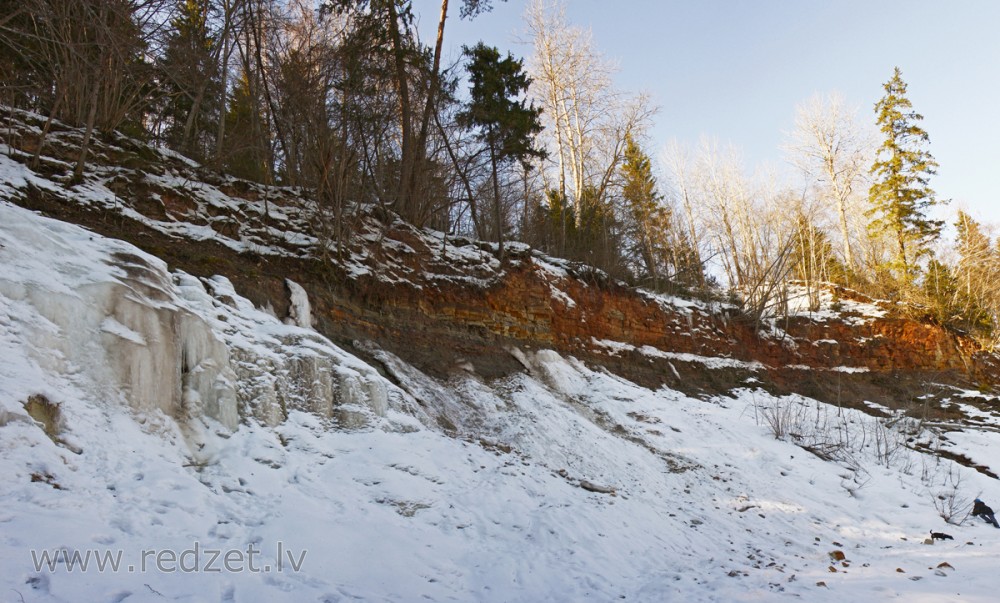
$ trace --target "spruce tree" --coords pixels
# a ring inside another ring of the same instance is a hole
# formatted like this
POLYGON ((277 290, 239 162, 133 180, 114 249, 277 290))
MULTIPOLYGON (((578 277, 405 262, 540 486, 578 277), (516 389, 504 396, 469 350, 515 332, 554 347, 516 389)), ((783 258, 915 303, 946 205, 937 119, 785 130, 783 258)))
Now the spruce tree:
POLYGON ((166 134, 167 143, 174 149, 200 159, 207 155, 206 144, 211 141, 201 140, 215 133, 222 88, 221 77, 215 55, 217 42, 216 37, 209 29, 209 3, 198 0, 177 0, 176 7, 177 15, 171 22, 171 30, 167 37, 163 56, 160 63, 164 91, 167 97, 163 112, 168 119, 166 134))
POLYGON ((498 49, 486 45, 481 42, 472 48, 465 47, 465 54, 470 60, 467 68, 471 81, 470 99, 465 109, 457 117, 464 126, 478 129, 477 139, 484 143, 489 156, 494 200, 494 219, 500 257, 504 255, 503 239, 505 225, 499 188, 499 171, 502 166, 514 161, 527 161, 529 157, 544 157, 544 152, 534 147, 534 138, 542 129, 539 120, 540 110, 519 98, 529 87, 531 80, 523 70, 523 61, 514 59, 510 54, 502 59, 498 49))
POLYGON ((255 97, 250 79, 253 76, 243 71, 231 91, 228 101, 226 120, 228 131, 223 142, 224 170, 235 177, 261 182, 267 182, 270 162, 267 153, 269 134, 262 129, 267 127, 262 110, 255 97))
POLYGON ((916 261, 929 250, 929 246, 940 234, 943 223, 927 217, 928 210, 939 202, 928 184, 938 165, 926 148, 930 136, 917 124, 924 117, 912 110, 912 105, 906 94, 907 87, 897 66, 892 77, 884 86, 885 95, 875 106, 878 127, 885 137, 870 172, 874 180, 869 192, 869 199, 872 206, 867 215, 873 220, 868 227, 873 234, 887 233, 893 240, 896 250, 892 268, 899 272, 903 282, 913 281, 916 261))
POLYGON ((957 285, 956 295, 957 311, 964 322, 963 326, 975 332, 989 335, 993 331, 997 294, 997 283, 1000 283, 1000 255, 993 247, 989 236, 982 231, 981 225, 965 212, 959 211, 955 225, 957 240, 956 250, 959 257, 953 271, 957 285))
POLYGON ((658 193, 649 157, 639 146, 631 135, 626 135, 624 157, 621 172, 623 183, 622 194, 629 223, 629 235, 632 245, 631 253, 641 258, 646 274, 651 279, 654 290, 659 287, 664 260, 670 252, 668 240, 670 219, 670 213, 662 203, 662 196, 658 193))

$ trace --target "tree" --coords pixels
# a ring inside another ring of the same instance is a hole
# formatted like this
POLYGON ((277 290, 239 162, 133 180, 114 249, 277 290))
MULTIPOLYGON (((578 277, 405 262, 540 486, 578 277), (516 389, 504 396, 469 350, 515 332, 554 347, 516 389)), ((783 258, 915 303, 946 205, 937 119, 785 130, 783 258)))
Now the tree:
MULTIPOLYGON (((709 261, 721 270, 731 292, 739 296, 747 316, 757 323, 781 308, 784 283, 793 270, 800 231, 798 218, 802 215, 812 216, 812 211, 804 206, 802 196, 776 185, 772 175, 756 173, 751 177, 745 172, 739 152, 735 147, 721 148, 716 140, 703 139, 689 174, 685 176, 684 204, 697 208, 700 213, 701 232, 709 261)), ((684 172, 688 171, 687 162, 683 160, 681 151, 667 153, 676 156, 684 172)))
MULTIPOLYGON (((414 167, 411 171, 410 181, 404 184, 405 195, 412 196, 417 193, 420 177, 426 169, 430 121, 442 92, 441 60, 445 27, 448 14, 449 0, 441 0, 441 5, 431 68, 427 78, 424 109, 414 145, 414 167)), ((492 0, 463 0, 460 10, 460 16, 465 19, 471 19, 480 14, 492 10, 492 0)))
POLYGON ((214 135, 217 125, 214 120, 218 118, 222 88, 218 62, 219 45, 215 35, 209 30, 209 17, 210 3, 200 0, 177 0, 177 17, 171 21, 172 30, 168 35, 163 57, 159 63, 167 98, 163 116, 169 119, 166 135, 167 142, 174 148, 197 158, 205 158, 209 150, 207 144, 197 144, 204 135, 214 135))
POLYGON ((493 194, 494 218, 500 257, 504 257, 503 236, 505 223, 502 208, 499 181, 499 169, 504 165, 514 161, 525 161, 530 157, 540 157, 545 154, 533 146, 535 136, 542 128, 539 122, 540 110, 519 98, 528 88, 530 80, 523 70, 523 61, 514 59, 508 52, 507 58, 501 58, 499 50, 481 43, 472 48, 465 47, 465 54, 470 60, 467 68, 471 82, 470 100, 465 111, 459 114, 459 120, 466 125, 480 130, 477 138, 485 145, 490 159, 493 194))
POLYGON ((644 129, 655 110, 646 94, 630 95, 614 88, 612 81, 615 68, 594 47, 590 32, 567 22, 563 5, 559 1, 533 0, 526 14, 527 26, 534 49, 528 68, 533 80, 531 94, 544 109, 543 116, 546 128, 545 146, 552 161, 543 162, 541 168, 544 189, 555 189, 562 204, 575 210, 559 212, 563 218, 571 216, 576 220, 575 231, 578 239, 569 245, 567 224, 561 226, 549 252, 585 262, 602 257, 599 267, 612 272, 622 260, 614 243, 619 233, 591 231, 591 227, 583 228, 583 221, 589 217, 602 217, 592 224, 612 228, 619 224, 617 217, 622 211, 620 192, 620 169, 628 135, 636 136, 644 129), (588 250, 579 248, 588 232, 594 235, 588 250))
POLYGON ((956 285, 954 307, 964 327, 992 336, 1000 318, 1000 253, 991 246, 990 237, 983 232, 981 225, 965 212, 959 210, 956 222, 958 260, 952 271, 956 285))
POLYGON ((640 258, 645 272, 654 289, 658 289, 663 278, 671 276, 663 273, 665 267, 672 267, 675 273, 679 263, 675 255, 679 251, 671 242, 671 213, 664 204, 662 195, 658 192, 649 157, 639 146, 632 137, 628 135, 621 169, 622 193, 632 254, 640 258))
POLYGON ((703 288, 706 283, 701 251, 702 245, 702 232, 697 228, 694 203, 696 181, 691 153, 674 138, 661 153, 661 161, 668 171, 670 188, 668 190, 674 205, 684 210, 683 226, 686 254, 684 281, 693 286, 703 288))
POLYGON ((867 133, 855 119, 855 112, 846 108, 844 98, 835 92, 827 97, 815 96, 797 108, 794 131, 785 147, 791 162, 820 187, 820 194, 835 207, 841 237, 842 258, 849 271, 854 271, 856 262, 852 242, 853 237, 849 222, 850 208, 856 192, 863 179, 865 167, 871 163, 872 144, 867 133))
POLYGON ((874 179, 869 192, 869 199, 872 206, 867 215, 874 218, 868 227, 875 233, 888 233, 893 239, 896 247, 894 267, 900 274, 904 283, 913 282, 915 262, 925 254, 930 243, 939 237, 943 222, 926 217, 928 210, 939 203, 929 185, 929 178, 936 173, 937 163, 925 147, 929 142, 929 135, 917 124, 924 117, 912 110, 912 105, 906 95, 907 87, 897 66, 891 79, 884 85, 885 95, 875 106, 878 127, 885 138, 870 171, 874 179))
POLYGON ((952 271, 948 266, 933 257, 928 263, 926 272, 922 285, 924 295, 934 317, 940 322, 945 323, 952 322, 956 313, 960 313, 959 302, 959 290, 958 283, 952 271))
MULTIPOLYGON (((17 7, 1 6, 13 10, 0 18, 0 71, 4 78, 4 93, 9 80, 29 108, 84 129, 73 178, 81 179, 86 162, 90 142, 95 130, 109 133, 126 125, 133 133, 140 133, 144 115, 150 101, 153 72, 148 62, 148 51, 158 28, 158 21, 165 12, 162 0, 23 0, 17 7), (17 61, 10 60, 11 53, 21 55, 17 61)), ((43 130, 41 146, 51 121, 43 130)))
POLYGON ((243 71, 230 93, 225 121, 229 124, 230 133, 224 138, 222 156, 224 160, 222 166, 230 173, 237 177, 261 182, 267 181, 270 171, 270 162, 268 140, 268 134, 260 132, 263 120, 262 109, 252 91, 253 87, 251 83, 252 74, 243 71))
POLYGON ((804 283, 809 309, 813 311, 819 310, 821 288, 816 285, 824 281, 843 281, 844 265, 837 261, 827 233, 815 223, 812 217, 801 206, 793 213, 797 214, 794 247, 791 263, 794 277, 804 283))

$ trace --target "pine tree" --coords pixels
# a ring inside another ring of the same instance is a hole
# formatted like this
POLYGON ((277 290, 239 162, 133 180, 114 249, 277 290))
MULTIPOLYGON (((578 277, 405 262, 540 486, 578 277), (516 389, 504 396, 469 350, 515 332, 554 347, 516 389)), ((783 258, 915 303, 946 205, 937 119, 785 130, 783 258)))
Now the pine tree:
POLYGON ((869 199, 872 206, 867 215, 873 219, 868 228, 875 234, 885 233, 892 237, 896 250, 893 268, 901 274, 903 282, 913 281, 916 261, 928 251, 929 244, 939 237, 943 222, 927 218, 928 209, 939 203, 933 190, 928 186, 929 178, 936 173, 937 163, 925 147, 929 142, 929 135, 917 124, 924 117, 912 110, 912 104, 906 96, 907 84, 902 80, 900 68, 896 67, 892 78, 884 85, 885 95, 876 105, 877 123, 885 137, 870 172, 874 180, 869 192, 869 199))
POLYGON ((261 108, 255 101, 249 75, 243 71, 232 90, 228 102, 226 121, 229 132, 223 142, 225 170, 234 176, 259 182, 265 182, 268 176, 269 162, 267 155, 267 133, 259 131, 265 123, 261 108))
POLYGON ((669 243, 670 213, 664 205, 662 196, 658 193, 649 158, 630 135, 627 135, 621 174, 623 179, 622 195, 629 222, 629 237, 632 243, 632 253, 640 257, 654 289, 659 287, 664 265, 671 251, 669 243))
POLYGON ((220 71, 215 56, 217 42, 215 36, 208 28, 209 4, 203 0, 177 0, 177 16, 172 21, 160 67, 163 77, 163 87, 168 96, 164 112, 169 121, 166 133, 167 144, 180 151, 202 159, 209 151, 198 140, 214 133, 222 87, 220 71))
POLYGON ((989 237, 982 230, 981 225, 964 212, 959 211, 955 226, 957 233, 957 250, 959 258, 954 270, 956 285, 956 299, 957 311, 966 328, 982 333, 988 334, 992 333, 998 299, 997 286, 1000 282, 1000 256, 993 248, 989 237))
POLYGON ((795 228, 795 245, 793 250, 791 263, 793 267, 792 273, 797 280, 805 281, 810 290, 815 283, 826 281, 838 283, 845 283, 848 272, 846 265, 838 260, 829 237, 823 229, 817 226, 813 220, 803 213, 797 217, 795 228))
POLYGON ((523 61, 514 59, 510 54, 502 59, 499 50, 481 43, 472 48, 465 48, 465 54, 471 59, 467 67, 471 83, 470 100, 465 110, 460 113, 458 120, 466 126, 479 129, 478 139, 486 145, 490 161, 493 190, 494 218, 500 257, 504 255, 503 245, 505 221, 503 215, 499 185, 499 169, 505 164, 515 161, 526 161, 530 156, 540 157, 544 153, 533 146, 534 136, 542 130, 539 121, 540 110, 517 98, 526 91, 531 81, 523 70, 523 61))
POLYGON ((955 314, 961 311, 956 305, 959 295, 957 280, 949 267, 936 259, 932 259, 928 262, 926 275, 922 283, 927 305, 929 305, 932 314, 939 322, 947 324, 953 322, 956 318, 955 314))

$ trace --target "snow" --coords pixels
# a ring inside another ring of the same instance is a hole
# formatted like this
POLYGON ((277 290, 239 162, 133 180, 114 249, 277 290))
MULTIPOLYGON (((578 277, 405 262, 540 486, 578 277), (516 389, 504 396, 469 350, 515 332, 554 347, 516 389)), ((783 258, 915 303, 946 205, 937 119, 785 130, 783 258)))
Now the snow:
POLYGON ((628 344, 611 340, 599 340, 595 338, 591 342, 596 346, 608 350, 614 354, 618 354, 635 351, 646 356, 679 361, 704 365, 706 369, 740 369, 752 371, 758 371, 766 368, 763 364, 757 361, 744 361, 736 359, 719 357, 710 357, 689 353, 667 352, 651 346, 642 346, 638 347, 628 344))
POLYGON ((552 284, 549 283, 550 292, 553 299, 557 301, 563 306, 568 309, 576 308, 576 302, 569 295, 552 284))
POLYGON ((117 336, 125 340, 141 346, 146 346, 146 340, 141 334, 136 332, 122 324, 112 317, 106 317, 100 327, 101 331, 107 333, 117 336))
POLYGON ((301 285, 287 278, 286 283, 290 293, 290 308, 289 317, 286 322, 301 327, 309 329, 313 326, 311 314, 311 309, 307 293, 301 285))
MULTIPOLYGON (((287 325, 240 296, 226 278, 201 279, 176 271, 131 246, 0 202, 0 555, 0 592, 11 601, 482 601, 713 601, 810 600, 993 601, 1000 530, 962 518, 976 495, 996 507, 1000 498, 998 481, 951 461, 902 446, 907 440, 966 456, 997 474, 998 419, 988 412, 977 415, 983 429, 948 433, 945 441, 924 426, 900 419, 890 427, 871 416, 796 396, 777 397, 752 387, 703 401, 666 388, 649 390, 551 350, 505 349, 525 367, 522 373, 487 382, 465 368, 446 378, 431 377, 371 343, 358 344, 381 365, 379 370, 307 328, 307 297, 289 284, 297 324, 287 325), (31 555, 59 550, 122 554, 120 568, 36 567, 31 555), (57 433, 47 433, 26 402, 41 396, 56 416, 57 433), (208 551, 230 552, 241 569, 208 566, 208 551), (955 540, 923 544, 931 529, 951 533, 955 540), (199 571, 181 571, 178 557, 195 564, 199 571), (941 512, 954 512, 957 526, 944 523, 941 512)), ((759 368, 739 360, 676 354, 663 357, 715 367, 759 368)), ((969 407, 973 392, 957 392, 953 402, 969 407)), ((593 342, 612 351, 632 350, 619 342, 593 342)))
POLYGON ((835 297, 832 287, 826 287, 811 292, 813 297, 818 303, 818 310, 810 309, 810 292, 804 287, 800 285, 790 285, 787 292, 788 296, 788 311, 790 315, 805 315, 819 322, 833 320, 838 320, 857 326, 870 322, 872 319, 886 316, 887 310, 874 302, 863 302, 855 300, 835 297))

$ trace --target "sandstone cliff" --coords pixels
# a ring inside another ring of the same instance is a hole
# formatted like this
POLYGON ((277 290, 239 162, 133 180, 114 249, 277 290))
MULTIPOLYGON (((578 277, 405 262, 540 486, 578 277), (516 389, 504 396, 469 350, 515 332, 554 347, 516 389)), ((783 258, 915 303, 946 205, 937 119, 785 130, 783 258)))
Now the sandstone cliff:
POLYGON ((523 370, 514 350, 551 348, 646 385, 666 384, 690 392, 720 393, 749 384, 845 403, 873 400, 888 404, 906 403, 925 393, 927 383, 996 387, 1000 363, 971 339, 888 304, 832 287, 825 291, 822 312, 795 309, 796 289, 791 288, 791 310, 760 330, 730 305, 654 294, 614 282, 595 270, 543 256, 527 247, 512 245, 508 259, 501 265, 491 244, 452 238, 406 225, 386 211, 369 208, 356 218, 353 238, 337 242, 323 238, 314 226, 317 211, 299 191, 264 187, 211 174, 186 160, 120 137, 96 145, 93 168, 81 183, 70 182, 69 163, 79 132, 57 126, 49 136, 39 167, 25 167, 38 145, 40 117, 22 113, 9 130, 11 150, 1 188, 4 196, 20 204, 130 242, 166 260, 171 266, 202 277, 227 276, 240 294, 284 317, 291 312, 286 277, 302 285, 311 300, 316 330, 364 354, 369 341, 433 374, 446 375, 467 363, 487 378, 523 370))

